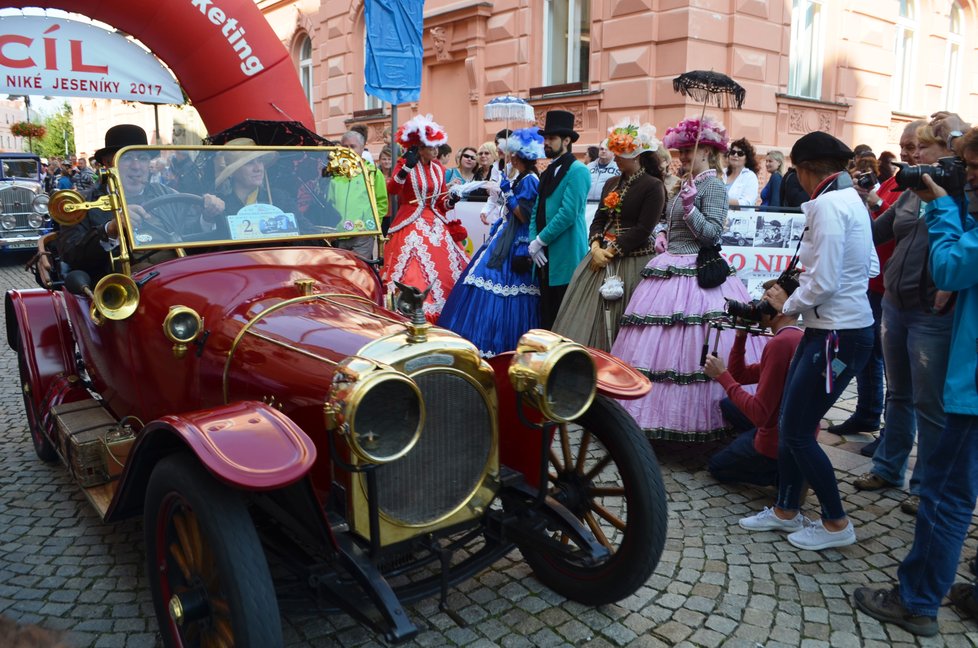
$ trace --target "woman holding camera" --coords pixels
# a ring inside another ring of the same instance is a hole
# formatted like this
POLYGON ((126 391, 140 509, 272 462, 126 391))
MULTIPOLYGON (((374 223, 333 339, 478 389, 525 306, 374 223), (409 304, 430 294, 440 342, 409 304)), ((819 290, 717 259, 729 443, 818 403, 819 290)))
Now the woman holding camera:
POLYGON ((873 345, 873 316, 866 293, 869 278, 878 274, 878 262, 873 244, 871 224, 864 205, 845 170, 853 152, 841 141, 824 132, 813 132, 800 138, 791 150, 791 159, 799 180, 812 199, 801 206, 807 220, 797 256, 805 271, 800 274, 798 288, 789 296, 779 284, 764 292, 769 304, 784 315, 801 314, 807 329, 789 368, 779 422, 779 485, 776 506, 739 521, 741 527, 753 531, 781 530, 791 532, 787 540, 796 547, 814 551, 856 543, 855 530, 842 505, 833 466, 813 434, 821 419, 869 358, 873 345), (808 526, 800 511, 800 499, 805 481, 813 488, 821 505, 821 519, 808 526))
POLYGON ((447 135, 440 125, 432 121, 430 115, 418 115, 398 128, 397 141, 408 151, 397 162, 387 183, 388 196, 399 196, 399 207, 389 229, 389 241, 385 249, 385 261, 382 277, 388 293, 393 294, 396 289, 394 281, 423 290, 430 286, 423 308, 426 318, 435 324, 451 290, 468 263, 468 256, 453 236, 447 216, 447 193, 444 179, 445 169, 437 160, 439 145, 447 141, 447 135))
MULTIPOLYGON (((916 432, 918 445, 917 461, 910 480, 909 495, 900 506, 904 512, 915 515, 918 507, 921 475, 925 469, 945 422, 943 403, 943 383, 947 371, 953 318, 950 313, 950 292, 937 290, 930 274, 929 236, 925 220, 920 217, 922 201, 914 191, 904 191, 893 205, 873 222, 873 233, 876 244, 893 241, 895 246, 884 273, 885 290, 882 302, 882 345, 888 395, 885 414, 886 430, 873 457, 873 469, 853 482, 860 490, 876 490, 888 487, 901 488, 916 432)), ((917 129, 918 148, 917 161, 921 164, 935 164, 940 158, 953 155, 927 124, 917 129)))

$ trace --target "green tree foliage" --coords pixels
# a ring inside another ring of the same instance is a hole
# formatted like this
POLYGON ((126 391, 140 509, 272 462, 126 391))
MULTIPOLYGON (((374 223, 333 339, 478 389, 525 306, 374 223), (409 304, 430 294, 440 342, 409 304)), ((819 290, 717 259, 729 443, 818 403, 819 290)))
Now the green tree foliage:
POLYGON ((46 134, 40 141, 35 140, 34 145, 35 151, 44 157, 64 156, 66 149, 71 154, 75 153, 74 133, 72 122, 72 111, 69 103, 65 102, 57 112, 45 118, 43 123, 47 130, 46 134))

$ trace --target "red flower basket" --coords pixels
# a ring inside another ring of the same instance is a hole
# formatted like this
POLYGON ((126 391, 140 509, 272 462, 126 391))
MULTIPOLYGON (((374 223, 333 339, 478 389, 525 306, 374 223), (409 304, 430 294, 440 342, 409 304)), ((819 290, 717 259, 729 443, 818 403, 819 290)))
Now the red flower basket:
POLYGON ((46 129, 43 125, 25 121, 23 122, 17 122, 11 125, 11 132, 14 136, 21 137, 37 138, 38 139, 43 138, 46 133, 46 129))

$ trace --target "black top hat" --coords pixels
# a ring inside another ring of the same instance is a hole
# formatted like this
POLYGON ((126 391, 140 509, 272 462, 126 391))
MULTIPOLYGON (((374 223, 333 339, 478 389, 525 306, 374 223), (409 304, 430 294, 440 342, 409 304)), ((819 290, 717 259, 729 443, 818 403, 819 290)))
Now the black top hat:
POLYGON ((111 127, 107 130, 105 136, 105 146, 94 153, 94 157, 100 162, 105 163, 103 159, 104 156, 113 154, 122 148, 133 145, 148 145, 148 140, 145 130, 136 125, 128 124, 122 124, 111 127))
POLYGON ((578 141, 579 135, 574 129, 574 116, 571 112, 560 110, 547 111, 546 115, 544 128, 538 131, 541 136, 556 135, 563 137, 569 136, 572 143, 578 141))

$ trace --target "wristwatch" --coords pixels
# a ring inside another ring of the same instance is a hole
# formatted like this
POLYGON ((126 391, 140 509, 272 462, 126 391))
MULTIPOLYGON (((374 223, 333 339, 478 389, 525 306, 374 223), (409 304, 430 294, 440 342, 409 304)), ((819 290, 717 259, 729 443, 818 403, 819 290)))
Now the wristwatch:
POLYGON ((963 135, 963 132, 959 130, 954 130, 949 133, 946 142, 947 147, 949 150, 953 150, 953 141, 963 135))

